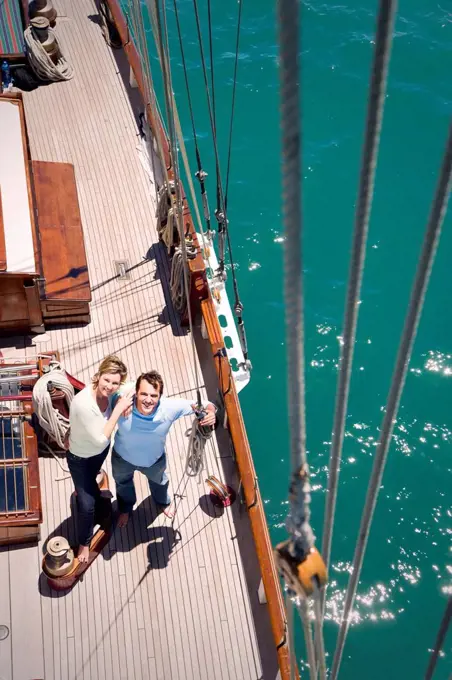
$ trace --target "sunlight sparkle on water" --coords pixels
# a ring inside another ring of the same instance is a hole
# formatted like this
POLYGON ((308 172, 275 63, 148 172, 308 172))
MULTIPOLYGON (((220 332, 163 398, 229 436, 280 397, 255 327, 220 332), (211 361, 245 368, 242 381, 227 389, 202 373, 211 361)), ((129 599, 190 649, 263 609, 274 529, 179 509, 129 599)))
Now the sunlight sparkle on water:
MULTIPOLYGON (((452 355, 434 350, 429 350, 427 354, 423 354, 422 356, 426 357, 423 369, 430 372, 437 373, 443 376, 448 377, 452 376, 452 355)), ((418 368, 410 368, 410 372, 416 375, 422 375, 422 370, 418 368)))

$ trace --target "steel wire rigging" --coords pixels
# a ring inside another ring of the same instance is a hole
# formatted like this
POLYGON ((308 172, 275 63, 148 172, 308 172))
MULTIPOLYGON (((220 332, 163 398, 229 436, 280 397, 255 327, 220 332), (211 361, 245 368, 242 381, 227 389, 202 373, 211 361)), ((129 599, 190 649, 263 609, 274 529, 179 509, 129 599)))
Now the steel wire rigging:
MULTIPOLYGON (((285 236, 284 257, 284 296, 286 308, 286 344, 287 350, 291 469, 289 495, 290 509, 286 524, 290 538, 276 548, 276 558, 289 593, 296 593, 304 606, 299 608, 304 630, 311 678, 324 678, 326 673, 322 631, 326 574, 325 564, 314 548, 314 536, 310 523, 310 492, 306 445, 303 307, 301 130, 300 91, 299 0, 278 0, 280 57, 283 199, 285 236), (306 625, 306 613, 309 597, 313 597, 316 643, 313 649, 310 626, 306 625)), ((329 564, 330 558, 340 460, 342 451, 358 315, 358 308, 382 119, 388 67, 396 7, 396 0, 380 0, 377 24, 374 61, 372 72, 356 214, 338 379, 323 540, 325 562, 329 564)), ((452 130, 451 126, 407 311, 362 515, 330 677, 337 680, 364 557, 405 379, 452 185, 452 130)), ((426 676, 430 680, 452 615, 448 604, 426 676)), ((288 610, 289 625, 293 627, 293 617, 288 610)), ((287 598, 286 602, 289 609, 294 598, 287 598)), ((289 639, 293 642, 293 631, 289 631, 289 639)))

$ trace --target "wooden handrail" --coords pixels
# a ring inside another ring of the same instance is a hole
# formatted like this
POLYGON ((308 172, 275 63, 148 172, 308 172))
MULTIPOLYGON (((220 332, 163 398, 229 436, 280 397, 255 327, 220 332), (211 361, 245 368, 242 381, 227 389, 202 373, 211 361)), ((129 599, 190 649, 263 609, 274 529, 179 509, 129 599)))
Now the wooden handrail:
MULTIPOLYGON (((191 303, 202 312, 211 346, 221 390, 225 394, 224 398, 229 427, 233 443, 260 567, 281 676, 281 680, 290 680, 290 660, 286 630, 286 622, 284 605, 262 501, 239 401, 233 379, 229 380, 230 374, 230 364, 224 353, 224 343, 221 330, 207 283, 205 268, 187 200, 183 191, 184 208, 183 213, 184 228, 189 230, 199 254, 190 262, 191 280, 191 303)), ((159 137, 164 157, 161 161, 166 163, 169 179, 174 179, 169 144, 158 111, 152 110, 150 103, 145 101, 144 75, 140 59, 118 0, 106 0, 122 42, 123 46, 142 98, 146 106, 147 120, 153 135, 159 137)))
POLYGON ((1 186, 0 189, 0 271, 6 271, 7 267, 6 244, 4 230, 3 212, 2 207, 1 186))
POLYGON ((228 358, 224 350, 224 343, 220 327, 211 297, 200 304, 215 362, 216 370, 228 417, 228 423, 232 439, 255 544, 263 581, 274 639, 277 650, 279 666, 282 680, 290 679, 290 659, 286 634, 286 622, 284 605, 263 505, 248 439, 239 401, 228 358))

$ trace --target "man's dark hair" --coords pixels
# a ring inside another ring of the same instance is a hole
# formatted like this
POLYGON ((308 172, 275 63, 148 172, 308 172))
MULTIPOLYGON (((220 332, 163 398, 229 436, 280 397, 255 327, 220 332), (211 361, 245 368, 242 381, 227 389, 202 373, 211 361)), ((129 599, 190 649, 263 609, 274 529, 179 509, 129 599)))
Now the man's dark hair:
POLYGON ((162 377, 157 371, 152 370, 148 372, 142 373, 138 378, 136 382, 136 391, 138 394, 142 380, 146 380, 149 383, 156 389, 159 391, 160 397, 163 393, 164 385, 162 377))

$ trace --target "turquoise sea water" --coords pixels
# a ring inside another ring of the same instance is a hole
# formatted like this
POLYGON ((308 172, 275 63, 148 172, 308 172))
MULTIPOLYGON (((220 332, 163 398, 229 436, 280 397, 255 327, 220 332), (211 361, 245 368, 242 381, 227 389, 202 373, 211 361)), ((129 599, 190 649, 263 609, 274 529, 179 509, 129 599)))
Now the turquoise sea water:
MULTIPOLYGON (((408 298, 452 111, 452 10, 448 3, 401 0, 397 19, 368 248, 334 536, 325 640, 331 660, 366 489, 408 298)), ((343 679, 423 678, 448 593, 452 593, 452 274, 452 214, 448 211, 381 490, 340 675, 343 679)), ((312 510, 313 525, 320 545, 341 329, 377 6, 376 0, 344 1, 340 4, 313 0, 304 3, 302 35, 303 63, 302 91, 305 236, 304 240, 307 408, 307 443, 313 483, 312 510)), ((228 215, 253 368, 252 381, 240 396, 273 542, 284 539, 289 467, 284 329, 278 67, 275 3, 268 0, 244 0, 228 215)), ((215 93, 220 157, 225 174, 238 3, 213 0, 215 93)), ((178 0, 200 147, 212 208, 215 200, 215 168, 192 0, 178 0)), ((194 149, 172 3, 168 2, 168 17, 174 86, 189 154, 195 171, 194 149)), ((446 680, 452 672, 452 640, 450 635, 434 678, 446 680)), ((207 10, 205 0, 199 4, 207 53, 207 10)))

